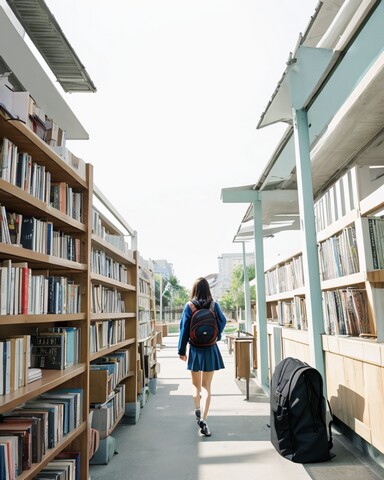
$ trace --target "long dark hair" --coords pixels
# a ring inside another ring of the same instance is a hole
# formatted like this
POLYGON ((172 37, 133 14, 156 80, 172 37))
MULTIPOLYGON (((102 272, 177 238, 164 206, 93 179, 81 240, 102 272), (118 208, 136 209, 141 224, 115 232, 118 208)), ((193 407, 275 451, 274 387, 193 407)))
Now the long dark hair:
POLYGON ((208 281, 203 277, 198 277, 200 278, 196 279, 193 285, 191 293, 191 299, 195 299, 194 298, 203 300, 207 300, 211 301, 213 298, 210 289, 208 281))

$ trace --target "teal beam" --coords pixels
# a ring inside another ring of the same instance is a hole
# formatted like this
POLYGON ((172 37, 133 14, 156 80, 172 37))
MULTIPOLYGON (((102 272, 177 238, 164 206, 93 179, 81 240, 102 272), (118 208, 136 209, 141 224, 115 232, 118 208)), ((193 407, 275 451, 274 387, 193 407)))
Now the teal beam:
POLYGON ((244 279, 244 288, 245 310, 245 324, 246 332, 252 333, 251 310, 250 290, 249 281, 248 269, 247 265, 246 258, 245 242, 242 242, 243 263, 244 279))
POLYGON ((253 189, 253 185, 249 185, 247 186, 224 188, 221 191, 221 198, 224 203, 251 203, 254 201, 259 199, 259 192, 253 189))
POLYGON ((324 331, 321 288, 316 233, 315 226, 313 193, 309 138, 307 117, 307 113, 305 109, 296 110, 292 109, 293 117, 294 135, 296 155, 296 166, 297 176, 299 205, 302 224, 303 267, 306 292, 306 305, 308 320, 309 344, 310 349, 311 363, 322 375, 325 380, 325 373, 324 356, 322 346, 322 335, 324 331))
POLYGON ((256 299, 257 313, 256 317, 257 325, 257 366, 258 378, 260 385, 264 388, 269 389, 268 364, 268 351, 267 328, 266 299, 264 264, 263 232, 262 217, 262 204, 261 199, 253 201, 254 223, 255 264, 256 292, 256 299))

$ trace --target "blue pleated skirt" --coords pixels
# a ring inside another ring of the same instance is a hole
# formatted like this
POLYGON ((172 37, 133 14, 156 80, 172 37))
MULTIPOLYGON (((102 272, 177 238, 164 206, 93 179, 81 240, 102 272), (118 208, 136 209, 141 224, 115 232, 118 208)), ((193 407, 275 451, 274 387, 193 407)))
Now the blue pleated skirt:
POLYGON ((189 346, 188 363, 187 370, 198 371, 210 371, 219 370, 225 368, 223 360, 219 349, 217 344, 207 347, 197 347, 190 344, 189 346))

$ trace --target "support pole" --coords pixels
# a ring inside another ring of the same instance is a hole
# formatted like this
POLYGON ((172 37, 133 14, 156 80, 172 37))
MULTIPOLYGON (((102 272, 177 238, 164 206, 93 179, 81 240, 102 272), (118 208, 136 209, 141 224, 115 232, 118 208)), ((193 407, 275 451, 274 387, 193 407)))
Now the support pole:
POLYGON ((246 258, 245 242, 242 242, 243 263, 244 279, 244 288, 245 310, 245 328, 247 333, 252 333, 251 316, 251 306, 250 293, 249 280, 248 269, 247 265, 246 258))
POLYGON ((303 251, 303 267, 306 292, 306 306, 308 318, 308 323, 309 341, 311 364, 320 372, 325 380, 325 371, 324 356, 322 346, 322 335, 324 331, 320 277, 316 235, 314 213, 313 191, 310 152, 310 146, 308 128, 307 113, 305 109, 301 109, 297 110, 293 108, 293 118, 297 176, 299 205, 301 220, 301 227, 303 251))
POLYGON ((264 262, 263 236, 262 221, 262 204, 259 196, 259 200, 253 201, 254 225, 255 259, 256 296, 257 316, 256 314, 257 324, 257 353, 258 379, 262 387, 269 389, 268 360, 267 318, 266 311, 266 298, 265 285, 264 262))

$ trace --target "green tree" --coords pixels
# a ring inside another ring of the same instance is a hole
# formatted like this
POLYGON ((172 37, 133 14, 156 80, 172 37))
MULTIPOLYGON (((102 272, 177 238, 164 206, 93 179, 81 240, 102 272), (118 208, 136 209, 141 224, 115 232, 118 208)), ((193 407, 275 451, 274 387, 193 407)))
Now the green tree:
MULTIPOLYGON (((233 303, 232 308, 244 308, 245 304, 244 291, 244 270, 242 265, 237 265, 233 270, 232 274, 230 291, 225 294, 227 303, 231 300, 233 303)), ((253 264, 248 267, 248 276, 250 282, 255 278, 255 268, 253 264)), ((251 300, 256 300, 256 291, 254 286, 250 288, 250 296, 251 300)), ((221 298, 221 302, 223 301, 221 298)))
MULTIPOLYGON (((178 307, 182 306, 188 301, 189 297, 188 291, 185 287, 181 286, 179 281, 176 276, 172 276, 169 280, 162 279, 162 293, 163 297, 162 302, 164 307, 172 306, 173 307, 178 307)), ((160 277, 156 277, 155 282, 156 280, 155 293, 156 303, 160 305, 160 277)))

